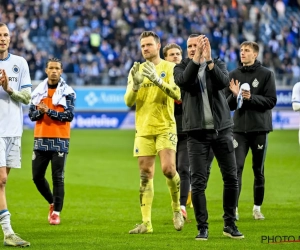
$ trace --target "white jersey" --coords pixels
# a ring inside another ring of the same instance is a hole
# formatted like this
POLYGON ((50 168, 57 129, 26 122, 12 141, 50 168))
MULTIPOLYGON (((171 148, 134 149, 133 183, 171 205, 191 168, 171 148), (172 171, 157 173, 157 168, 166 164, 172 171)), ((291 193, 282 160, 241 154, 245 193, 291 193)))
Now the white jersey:
MULTIPOLYGON (((22 104, 13 100, 3 89, 4 88, 0 87, 0 137, 17 137, 22 135, 23 127, 23 119, 22 104)), ((15 91, 19 91, 24 88, 30 87, 32 86, 29 72, 29 68, 27 62, 23 57, 17 56, 9 53, 7 58, 0 60, 0 69, 5 69, 9 82, 9 86, 15 91)))
MULTIPOLYGON (((300 103, 300 82, 297 82, 294 86, 292 92, 292 103, 300 103)), ((299 143, 300 146, 300 127, 299 129, 298 137, 299 143)))
POLYGON ((293 102, 300 103, 300 82, 298 82, 294 85, 292 93, 292 104, 293 102))

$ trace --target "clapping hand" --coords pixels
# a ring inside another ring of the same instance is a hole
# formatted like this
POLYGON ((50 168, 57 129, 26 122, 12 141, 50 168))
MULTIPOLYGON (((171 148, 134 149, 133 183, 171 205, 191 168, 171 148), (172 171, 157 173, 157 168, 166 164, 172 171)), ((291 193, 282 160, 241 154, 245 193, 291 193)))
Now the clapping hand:
POLYGON ((238 80, 231 79, 229 88, 231 91, 233 95, 233 96, 237 97, 239 93, 239 84, 238 80))
POLYGON ((47 113, 49 110, 48 106, 44 103, 42 101, 39 105, 38 103, 38 108, 41 113, 47 113))
POLYGON ((193 58, 193 60, 195 60, 197 62, 201 63, 203 60, 203 50, 205 45, 204 41, 204 37, 206 36, 202 35, 199 35, 196 40, 196 47, 195 54, 193 58))
POLYGON ((205 59, 207 61, 212 60, 211 53, 211 48, 209 40, 207 37, 204 37, 203 39, 204 45, 202 55, 205 59))
POLYGON ((0 86, 2 86, 4 91, 5 91, 9 94, 11 94, 13 91, 9 86, 8 82, 9 84, 9 82, 8 78, 4 69, 0 69, 0 86))
POLYGON ((200 57, 202 57, 204 48, 205 48, 205 44, 204 40, 205 36, 203 35, 199 35, 197 38, 197 49, 200 55, 200 57))
POLYGON ((140 86, 144 79, 144 76, 140 73, 139 72, 140 63, 139 62, 135 62, 132 68, 131 69, 131 74, 133 81, 133 87, 132 87, 135 92, 139 90, 140 86))
POLYGON ((160 78, 156 72, 156 70, 155 66, 152 62, 148 61, 144 64, 144 67, 142 71, 142 75, 146 77, 152 82, 157 85, 161 85, 162 83, 162 79, 160 78))

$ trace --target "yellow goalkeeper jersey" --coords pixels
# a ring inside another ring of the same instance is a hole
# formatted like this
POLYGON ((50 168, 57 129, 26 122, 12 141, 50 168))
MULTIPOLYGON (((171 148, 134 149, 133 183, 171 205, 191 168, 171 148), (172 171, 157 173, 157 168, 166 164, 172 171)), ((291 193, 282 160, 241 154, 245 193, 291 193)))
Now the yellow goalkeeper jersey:
MULTIPOLYGON (((125 103, 129 106, 136 104, 135 124, 136 128, 136 136, 156 135, 166 132, 176 133, 176 124, 174 116, 174 99, 179 100, 180 98, 180 89, 175 83, 173 75, 173 69, 176 64, 161 59, 160 63, 156 67, 156 71, 159 77, 163 80, 163 85, 159 87, 153 83, 145 76, 144 79, 137 93, 132 90, 133 84, 133 80, 131 75, 129 72, 127 89, 124 97, 125 103)), ((141 74, 144 64, 144 63, 140 65, 139 71, 141 74)))

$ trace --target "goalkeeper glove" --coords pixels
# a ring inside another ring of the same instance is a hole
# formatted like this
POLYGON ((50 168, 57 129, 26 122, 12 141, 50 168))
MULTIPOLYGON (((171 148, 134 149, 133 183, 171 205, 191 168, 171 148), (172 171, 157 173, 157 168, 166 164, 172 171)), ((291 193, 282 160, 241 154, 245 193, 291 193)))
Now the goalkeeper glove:
POLYGON ((139 73, 139 68, 140 64, 139 62, 135 62, 131 70, 131 73, 133 81, 133 87, 132 87, 135 92, 139 90, 140 86, 144 79, 144 76, 139 73))
POLYGON ((144 67, 142 71, 142 75, 146 77, 152 82, 157 85, 161 85, 163 81, 162 80, 158 75, 156 72, 156 70, 155 65, 151 62, 147 61, 144 65, 144 67))

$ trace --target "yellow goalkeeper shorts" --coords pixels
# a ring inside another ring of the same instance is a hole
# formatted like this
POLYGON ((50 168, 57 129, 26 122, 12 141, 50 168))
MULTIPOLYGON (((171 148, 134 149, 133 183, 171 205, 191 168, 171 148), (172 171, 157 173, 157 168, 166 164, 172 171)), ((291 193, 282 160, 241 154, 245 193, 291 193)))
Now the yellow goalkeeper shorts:
POLYGON ((133 155, 136 157, 141 156, 150 156, 155 155, 160 151, 164 149, 171 149, 175 151, 176 151, 177 141, 177 135, 173 133, 168 132, 156 135, 139 136, 135 138, 133 155))

